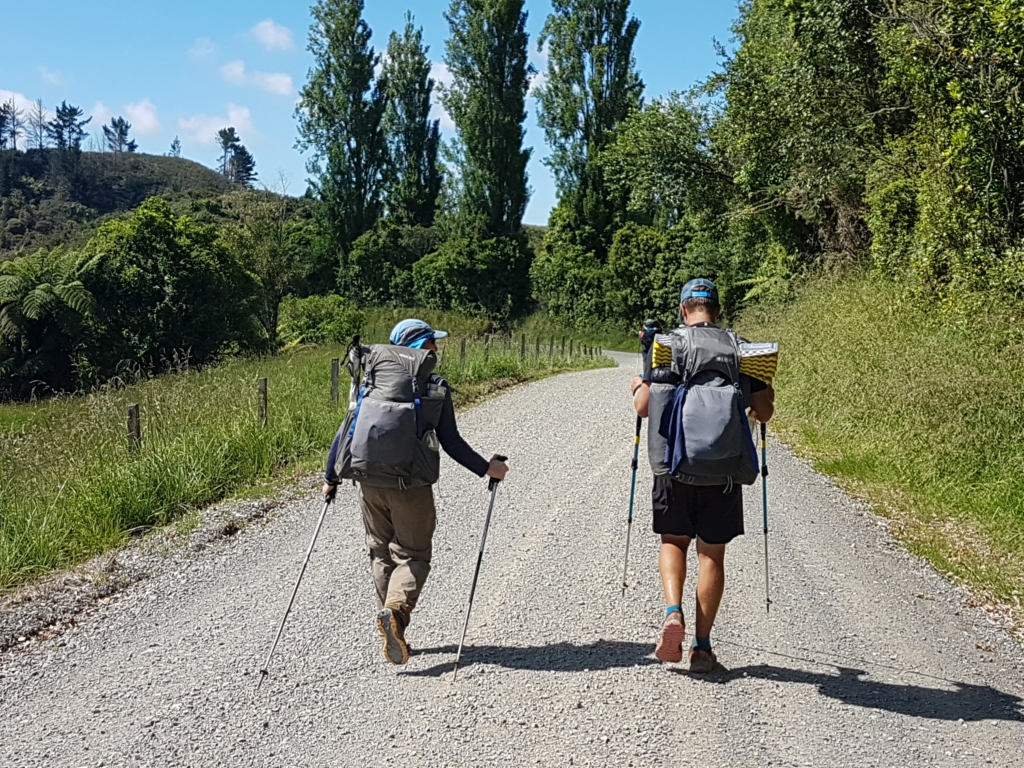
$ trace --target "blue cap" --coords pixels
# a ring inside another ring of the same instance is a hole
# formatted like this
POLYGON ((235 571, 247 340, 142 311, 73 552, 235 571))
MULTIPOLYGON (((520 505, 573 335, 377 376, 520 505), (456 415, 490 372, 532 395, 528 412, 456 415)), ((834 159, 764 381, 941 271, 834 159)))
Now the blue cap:
POLYGON ((714 282, 710 280, 702 278, 697 278, 686 283, 682 290, 680 298, 680 304, 691 298, 707 299, 716 304, 720 304, 718 289, 714 282))
POLYGON ((425 343, 437 339, 447 337, 447 332, 434 330, 426 322, 416 319, 406 319, 397 324, 393 329, 390 335, 391 344, 412 348, 422 348, 425 343))

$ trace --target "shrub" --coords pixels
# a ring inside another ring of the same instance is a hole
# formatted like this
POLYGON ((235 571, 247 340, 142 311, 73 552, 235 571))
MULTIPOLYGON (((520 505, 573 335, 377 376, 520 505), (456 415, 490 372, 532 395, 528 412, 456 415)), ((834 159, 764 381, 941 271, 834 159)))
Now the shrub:
POLYGON ((286 342, 323 344, 328 343, 348 343, 356 333, 361 332, 366 316, 343 297, 336 295, 303 297, 303 299, 289 297, 282 303, 280 317, 280 335, 286 342))
POLYGON ((501 237, 482 241, 466 238, 457 238, 447 241, 435 252, 419 260, 413 269, 416 293, 421 303, 430 309, 452 310, 470 313, 484 312, 492 318, 504 322, 522 314, 528 308, 530 297, 530 258, 521 239, 501 237))

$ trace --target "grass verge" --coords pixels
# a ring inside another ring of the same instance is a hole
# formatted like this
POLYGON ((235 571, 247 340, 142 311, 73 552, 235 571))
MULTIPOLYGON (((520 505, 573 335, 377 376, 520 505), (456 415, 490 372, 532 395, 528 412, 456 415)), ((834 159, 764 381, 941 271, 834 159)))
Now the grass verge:
POLYGON ((750 338, 781 343, 777 423, 788 440, 819 469, 867 500, 894 522, 894 533, 939 570, 992 597, 1021 609, 1024 590, 1024 345, 1005 314, 977 313, 968 321, 956 321, 933 306, 908 297, 898 286, 870 275, 857 274, 816 282, 803 290, 795 302, 783 308, 747 311, 739 327, 750 338))
MULTIPOLYGON (((251 494, 261 486, 287 475, 319 468, 344 413, 349 381, 341 381, 341 405, 330 403, 330 359, 345 356, 343 347, 304 348, 266 359, 235 359, 203 371, 184 371, 121 389, 112 388, 90 395, 22 405, 0 405, 0 593, 52 570, 78 563, 149 528, 186 517, 190 511, 237 493, 251 494), (127 438, 126 413, 129 403, 140 404, 142 428, 142 449, 134 451, 127 438), (268 379, 269 420, 265 427, 258 421, 257 380, 261 376, 268 379)), ((561 372, 611 365, 609 360, 588 356, 536 355, 533 348, 522 358, 519 346, 469 342, 464 364, 459 357, 460 339, 448 339, 440 371, 450 381, 457 406, 462 407, 504 387, 561 372)))

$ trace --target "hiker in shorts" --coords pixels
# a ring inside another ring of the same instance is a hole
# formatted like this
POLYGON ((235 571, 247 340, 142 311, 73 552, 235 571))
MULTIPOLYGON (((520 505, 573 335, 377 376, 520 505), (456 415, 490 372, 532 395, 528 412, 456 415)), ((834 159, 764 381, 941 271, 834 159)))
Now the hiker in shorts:
POLYGON ((341 480, 351 478, 357 484, 378 607, 375 623, 382 640, 385 659, 392 664, 406 664, 410 655, 405 633, 431 568, 432 540, 437 522, 432 488, 440 469, 438 446, 473 474, 504 480, 509 467, 502 461, 483 459, 459 434, 450 388, 446 380, 433 372, 437 353, 436 339, 448 336, 420 320, 408 319, 396 324, 390 335, 391 344, 360 348, 368 360, 358 402, 333 442, 326 469, 325 497, 333 497, 341 480), (396 438, 403 426, 401 422, 387 423, 392 414, 403 409, 409 414, 411 433, 396 438), (396 392, 403 387, 410 388, 406 397, 392 396, 402 404, 396 407, 382 392, 389 386, 396 392), (413 457, 407 465, 389 466, 389 459, 399 464, 398 455, 407 453, 413 457), (398 444, 387 444, 388 439, 398 439, 398 444), (400 366, 411 366, 405 374, 400 366))
POLYGON ((774 391, 769 385, 739 372, 739 336, 716 326, 722 310, 716 285, 706 278, 689 281, 681 292, 680 303, 683 326, 670 334, 656 337, 644 357, 644 375, 633 378, 632 388, 636 413, 648 419, 648 452, 654 474, 653 497, 653 531, 661 536, 659 566, 666 602, 663 626, 654 655, 664 663, 682 662, 686 627, 681 601, 687 570, 687 552, 695 538, 699 568, 697 583, 694 640, 689 656, 690 673, 705 673, 722 670, 711 647, 711 633, 724 592, 726 546, 744 531, 742 485, 755 482, 757 459, 746 415, 763 423, 770 420, 774 412, 774 391), (742 434, 741 466, 730 470, 727 478, 704 472, 707 466, 721 467, 713 462, 700 463, 700 455, 686 456, 686 447, 700 444, 701 434, 683 434, 681 414, 672 409, 688 409, 686 423, 690 432, 698 431, 702 414, 729 396, 736 397, 736 383, 748 414, 739 413, 728 435, 742 434), (686 378, 691 387, 681 387, 686 378), (701 388, 706 381, 715 386, 701 388))

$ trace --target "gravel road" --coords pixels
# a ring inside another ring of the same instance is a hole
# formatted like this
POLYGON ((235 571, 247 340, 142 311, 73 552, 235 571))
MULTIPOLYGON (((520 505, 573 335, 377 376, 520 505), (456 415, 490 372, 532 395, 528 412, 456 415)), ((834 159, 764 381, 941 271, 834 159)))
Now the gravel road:
MULTIPOLYGON (((628 594, 619 594, 634 423, 627 392, 636 357, 622 356, 621 367, 562 376, 511 391, 459 417, 463 433, 482 453, 507 452, 513 470, 498 496, 461 672, 454 684, 450 675, 487 504, 486 484, 448 461, 442 471, 434 569, 408 635, 415 654, 403 669, 385 664, 372 623, 374 608, 367 555, 352 486, 343 488, 325 526, 267 683, 256 693, 256 681, 320 510, 313 477, 303 497, 197 557, 170 557, 163 572, 128 589, 55 640, 30 643, 0 656, 0 766, 417 766, 534 765, 651 766, 963 766, 1024 764, 1024 652, 963 593, 895 545, 881 521, 775 443, 770 449, 772 612, 765 616, 760 493, 747 493, 747 535, 734 542, 727 557, 728 585, 713 639, 727 673, 701 679, 653 660, 653 646, 662 613, 656 538, 650 531, 650 471, 642 460, 628 594)), ((693 584, 688 582, 684 608, 692 616, 693 584)))

